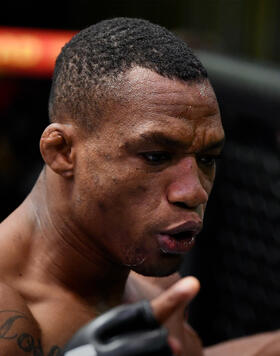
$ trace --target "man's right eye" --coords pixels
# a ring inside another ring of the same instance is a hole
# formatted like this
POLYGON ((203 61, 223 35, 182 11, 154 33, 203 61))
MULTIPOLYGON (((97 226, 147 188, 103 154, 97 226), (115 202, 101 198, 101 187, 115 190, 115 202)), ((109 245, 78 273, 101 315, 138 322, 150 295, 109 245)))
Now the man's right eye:
POLYGON ((171 155, 169 152, 159 151, 151 152, 145 152, 140 154, 148 164, 154 165, 158 165, 163 164, 170 160, 171 159, 171 155))

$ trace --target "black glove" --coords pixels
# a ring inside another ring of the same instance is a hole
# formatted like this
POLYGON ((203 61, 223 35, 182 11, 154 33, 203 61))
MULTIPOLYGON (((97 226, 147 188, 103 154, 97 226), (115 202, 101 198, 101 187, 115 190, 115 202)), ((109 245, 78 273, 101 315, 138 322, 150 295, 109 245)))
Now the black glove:
POLYGON ((97 318, 82 328, 76 333, 63 350, 62 355, 67 356, 172 356, 172 352, 167 342, 167 330, 158 323, 154 317, 150 304, 146 300, 138 303, 116 307, 97 318))

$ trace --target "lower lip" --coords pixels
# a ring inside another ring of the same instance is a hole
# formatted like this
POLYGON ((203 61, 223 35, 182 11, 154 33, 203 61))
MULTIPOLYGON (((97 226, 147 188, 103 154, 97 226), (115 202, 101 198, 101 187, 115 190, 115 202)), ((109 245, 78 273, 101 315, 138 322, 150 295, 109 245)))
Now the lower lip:
POLYGON ((183 254, 189 251, 194 245, 195 241, 195 237, 189 237, 177 239, 169 235, 161 234, 159 234, 157 239, 159 244, 160 249, 163 253, 170 254, 183 254))

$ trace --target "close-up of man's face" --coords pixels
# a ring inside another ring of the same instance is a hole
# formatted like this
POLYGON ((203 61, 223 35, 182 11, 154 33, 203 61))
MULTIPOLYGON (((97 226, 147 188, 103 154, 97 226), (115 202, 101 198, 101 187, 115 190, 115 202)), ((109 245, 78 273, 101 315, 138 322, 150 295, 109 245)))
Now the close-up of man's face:
POLYGON ((123 91, 126 103, 114 103, 105 112, 101 127, 90 137, 82 140, 77 152, 77 165, 74 191, 73 214, 88 236, 92 237, 95 246, 109 260, 130 268, 145 275, 167 275, 178 269, 183 255, 193 246, 195 236, 201 231, 205 208, 215 179, 215 158, 220 155, 224 139, 224 135, 218 106, 214 92, 208 80, 189 82, 166 78, 147 69, 136 67, 127 73, 127 81, 123 91))

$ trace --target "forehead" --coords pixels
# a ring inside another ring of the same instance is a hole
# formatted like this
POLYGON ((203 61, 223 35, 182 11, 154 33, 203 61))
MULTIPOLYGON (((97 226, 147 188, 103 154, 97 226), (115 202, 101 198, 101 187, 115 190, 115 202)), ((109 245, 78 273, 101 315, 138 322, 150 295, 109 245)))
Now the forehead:
POLYGON ((109 131, 113 131, 112 136, 116 136, 117 132, 131 136, 138 135, 150 131, 163 131, 172 135, 183 136, 188 132, 192 137, 204 135, 203 131, 207 130, 208 134, 223 136, 223 132, 217 100, 211 85, 207 79, 200 82, 188 82, 167 78, 145 68, 136 67, 127 72, 121 88, 118 94, 118 100, 113 103, 108 109, 105 120, 105 126, 109 131))
POLYGON ((124 92, 130 100, 146 99, 147 101, 162 100, 166 101, 166 105, 182 105, 217 106, 216 96, 211 85, 207 79, 199 81, 192 81, 188 82, 181 80, 164 77, 150 70, 140 67, 135 67, 127 72, 125 83, 123 87, 124 92))
POLYGON ((169 79, 147 69, 136 67, 127 73, 125 83, 121 91, 127 103, 127 107, 136 112, 136 111, 148 114, 156 114, 184 119, 189 121, 197 118, 215 116, 220 119, 219 109, 215 94, 211 85, 207 79, 200 82, 187 82, 176 79, 169 79))

